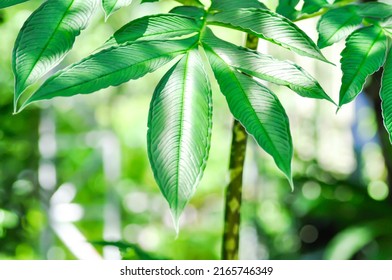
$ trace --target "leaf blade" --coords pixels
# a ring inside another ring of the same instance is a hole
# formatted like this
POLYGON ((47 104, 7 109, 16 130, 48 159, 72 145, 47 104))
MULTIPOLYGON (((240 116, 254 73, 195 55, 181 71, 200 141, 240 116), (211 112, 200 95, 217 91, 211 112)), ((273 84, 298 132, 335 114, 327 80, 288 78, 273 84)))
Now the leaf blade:
POLYGON ((72 96, 78 94, 87 94, 111 86, 115 86, 133 79, 138 79, 146 74, 155 70, 170 61, 178 55, 186 52, 197 42, 195 38, 173 41, 163 41, 141 42, 112 47, 93 54, 83 60, 72 65, 58 72, 47 80, 25 103, 19 111, 29 104, 38 100, 49 99, 59 96, 72 96))
POLYGON ((211 88, 200 57, 197 50, 191 50, 178 63, 171 68, 158 85, 154 93, 150 107, 148 126, 148 152, 151 165, 157 182, 170 207, 176 227, 178 231, 178 220, 184 208, 194 194, 197 185, 202 176, 208 156, 212 124, 212 105, 211 88))
POLYGON ((328 62, 313 41, 300 29, 296 25, 280 15, 277 14, 265 9, 259 9, 249 8, 247 9, 239 9, 221 12, 209 16, 207 20, 209 24, 218 25, 239 30, 249 33, 295 52, 302 55, 318 59, 325 62, 328 62))
POLYGON ((243 125, 246 130, 266 152, 272 156, 278 168, 282 171, 289 181, 292 187, 291 166, 291 161, 293 154, 292 141, 289 126, 289 121, 284 109, 275 95, 265 87, 248 76, 238 72, 229 66, 216 54, 208 46, 204 46, 212 69, 220 87, 221 91, 225 96, 232 114, 243 125))
POLYGON ((341 54, 341 66, 343 74, 342 79, 342 84, 340 90, 339 107, 350 102, 361 92, 367 77, 377 71, 381 67, 385 60, 387 49, 387 39, 382 29, 377 26, 371 26, 362 28, 354 32, 347 38, 345 47, 341 54))
POLYGON ((317 30, 319 34, 318 42, 317 43, 320 48, 323 48, 331 45, 345 38, 361 25, 362 19, 358 13, 358 6, 349 5, 351 6, 347 6, 331 10, 326 13, 322 16, 318 22, 317 26, 317 30))
POLYGON ((387 56, 382 77, 380 93, 380 97, 382 101, 381 105, 382 109, 382 114, 385 128, 388 133, 391 144, 392 142, 392 47, 387 56))
POLYGON ((320 10, 322 8, 329 5, 328 1, 326 0, 304 0, 304 4, 302 10, 303 13, 311 14, 316 12, 320 10))
POLYGON ((199 32, 200 28, 199 24, 193 19, 186 16, 173 14, 159 14, 155 15, 142 17, 128 23, 115 32, 111 38, 104 44, 104 48, 115 45, 137 41, 173 39, 174 38, 199 32))
POLYGON ((262 8, 266 9, 267 7, 263 4, 257 0, 240 0, 242 1, 234 0, 212 0, 210 10, 215 12, 218 11, 224 11, 236 9, 241 8, 262 8))
POLYGON ((8 7, 19 4, 25 2, 30 1, 28 0, 2 0, 0 3, 0 9, 8 7))
POLYGON ((361 3, 359 6, 359 14, 363 17, 379 19, 385 19, 392 16, 392 5, 380 2, 370 2, 366 3, 361 3))
POLYGON ((268 55, 263 54, 243 48, 222 40, 216 37, 211 30, 207 30, 207 31, 203 38, 203 43, 207 45, 229 65, 242 72, 263 80, 288 87, 300 95, 304 97, 320 99, 324 99, 334 103, 332 99, 328 96, 316 80, 301 67, 289 61, 280 61, 268 55))
POLYGON ((95 9, 96 4, 96 0, 89 0, 85 1, 79 0, 62 0, 58 1, 48 1, 41 5, 29 18, 25 23, 18 35, 13 52, 13 70, 15 78, 15 105, 24 90, 44 75, 51 69, 58 64, 71 49, 76 38, 87 25, 89 20, 95 9))
POLYGON ((104 10, 105 14, 105 20, 106 20, 114 13, 120 9, 129 5, 132 3, 132 0, 102 0, 102 6, 104 10))
POLYGON ((279 3, 276 9, 276 12, 292 20, 296 18, 299 12, 295 8, 299 2, 299 0, 279 0, 279 3))

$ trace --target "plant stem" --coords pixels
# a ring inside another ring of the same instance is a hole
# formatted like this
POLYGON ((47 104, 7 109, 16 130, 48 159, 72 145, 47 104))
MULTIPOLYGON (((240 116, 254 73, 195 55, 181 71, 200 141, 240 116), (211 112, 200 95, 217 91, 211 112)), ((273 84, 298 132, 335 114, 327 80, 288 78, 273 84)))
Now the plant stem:
MULTIPOLYGON (((225 210, 224 229, 222 249, 222 260, 238 260, 239 244, 240 222, 240 215, 242 196, 242 187, 243 171, 247 141, 247 133, 239 121, 234 120, 232 131, 232 139, 229 170, 230 176, 230 181, 226 189, 225 204, 225 210)), ((247 34, 246 47, 250 49, 257 50, 258 38, 247 34)))

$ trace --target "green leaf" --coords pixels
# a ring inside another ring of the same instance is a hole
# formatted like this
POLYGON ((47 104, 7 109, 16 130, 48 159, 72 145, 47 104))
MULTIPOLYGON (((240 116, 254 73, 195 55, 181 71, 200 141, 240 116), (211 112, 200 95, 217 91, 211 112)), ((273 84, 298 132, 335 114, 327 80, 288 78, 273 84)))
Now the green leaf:
POLYGON ((227 64, 244 73, 279 85, 287 86, 300 95, 306 97, 321 99, 325 99, 334 103, 328 95, 324 91, 317 81, 301 67, 289 61, 279 61, 268 55, 263 54, 244 48, 232 44, 215 37, 211 30, 207 29, 202 41, 206 45, 222 58, 227 64))
POLYGON ((203 8, 205 6, 198 0, 174 0, 181 3, 186 6, 194 6, 203 8))
POLYGON ((51 77, 26 101, 21 110, 30 103, 34 101, 53 98, 59 96, 72 96, 78 94, 84 94, 91 93, 110 86, 116 86, 133 79, 137 79, 149 73, 154 71, 171 60, 178 55, 186 52, 197 43, 197 38, 192 38, 183 40, 140 42, 112 47, 93 54, 86 58, 58 72, 51 77))
POLYGON ((388 18, 387 19, 380 22, 380 27, 384 29, 385 34, 391 38, 392 38, 392 17, 388 18))
POLYGON ((177 14, 193 18, 199 20, 200 20, 205 16, 206 12, 204 9, 198 7, 192 6, 176 6, 178 7, 174 7, 170 12, 171 13, 177 14))
POLYGON ((132 2, 132 0, 102 0, 102 6, 104 10, 105 14, 105 20, 106 20, 115 12, 122 8, 131 4, 132 2))
POLYGON ((13 52, 13 70, 15 78, 15 93, 14 98, 16 107, 19 98, 23 91, 57 65, 71 49, 74 43, 75 39, 86 26, 96 7, 96 0, 53 0, 46 2, 31 15, 24 24, 18 35, 13 52))
POLYGON ((208 22, 211 24, 223 26, 246 32, 291 50, 299 54, 328 62, 313 41, 300 29, 293 23, 284 17, 265 9, 259 9, 250 8, 246 9, 239 9, 228 11, 224 11, 208 17, 208 22))
POLYGON ((299 12, 294 8, 299 4, 299 0, 279 0, 279 3, 277 7, 276 12, 282 15, 287 18, 292 20, 296 18, 299 12))
POLYGON ((304 4, 302 9, 302 13, 312 14, 318 11, 324 7, 329 5, 329 4, 327 0, 304 0, 304 4))
POLYGON ((234 0, 212 0, 211 6, 210 9, 213 13, 217 11, 225 11, 237 9, 242 8, 262 8, 266 9, 266 6, 258 1, 259 0, 240 0, 242 1, 234 0))
POLYGON ((292 187, 291 166, 291 161, 293 154, 292 141, 289 126, 289 121, 284 109, 276 96, 268 89, 250 77, 240 73, 228 65, 211 49, 205 45, 205 50, 215 76, 222 92, 225 96, 232 114, 244 127, 249 134, 253 136, 257 143, 269 154, 273 157, 278 168, 286 175, 292 187))
POLYGON ((160 0, 141 0, 141 3, 153 2, 157 2, 160 0))
POLYGON ((351 5, 340 8, 331 10, 324 14, 320 19, 318 23, 317 28, 319 34, 318 43, 318 47, 323 48, 329 46, 345 38, 361 25, 362 19, 358 13, 358 6, 351 5))
POLYGON ((346 46, 341 55, 341 64, 343 74, 340 95, 339 107, 352 101, 361 91, 368 75, 370 75, 377 71, 383 64, 385 60, 387 49, 387 39, 380 27, 376 26, 370 26, 357 30, 348 37, 346 41, 346 46))
POLYGON ((382 101, 381 106, 382 104, 382 114, 384 122, 384 125, 389 135, 390 142, 392 143, 392 48, 391 48, 388 55, 385 63, 384 68, 382 79, 382 83, 380 92, 380 96, 382 101))
POLYGON ((29 0, 1 0, 0 5, 0 9, 3 8, 4 8, 15 5, 28 1, 29 0))
POLYGON ((160 40, 170 39, 199 32, 201 28, 198 22, 195 20, 186 16, 171 14, 157 14, 159 15, 154 15, 142 17, 128 23, 118 30, 114 34, 104 45, 105 48, 111 46, 135 41, 160 40))
POLYGON ((198 183, 202 176, 208 156, 212 124, 212 102, 210 85, 206 74, 204 70, 201 58, 197 50, 191 50, 183 58, 168 71, 158 85, 153 96, 149 113, 148 130, 148 152, 151 165, 157 182, 163 195, 169 203, 175 225, 178 231, 178 220, 184 208, 194 194, 198 183))
POLYGON ((363 17, 381 19, 385 19, 392 16, 392 5, 389 5, 385 3, 375 2, 371 2, 367 3, 361 3, 359 6, 359 14, 363 17))

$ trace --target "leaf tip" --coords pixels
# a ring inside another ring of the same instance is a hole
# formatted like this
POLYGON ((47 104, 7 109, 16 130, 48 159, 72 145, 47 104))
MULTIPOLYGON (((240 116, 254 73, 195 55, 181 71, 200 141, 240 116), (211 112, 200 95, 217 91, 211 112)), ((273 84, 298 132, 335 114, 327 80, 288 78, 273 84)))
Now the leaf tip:
POLYGON ((288 179, 291 190, 292 193, 294 190, 294 184, 292 176, 291 175, 288 179))
POLYGON ((182 214, 178 213, 178 210, 176 209, 171 208, 170 210, 172 218, 173 224, 175 231, 176 234, 175 239, 177 239, 179 235, 179 228, 180 228, 179 224, 180 216, 182 214))

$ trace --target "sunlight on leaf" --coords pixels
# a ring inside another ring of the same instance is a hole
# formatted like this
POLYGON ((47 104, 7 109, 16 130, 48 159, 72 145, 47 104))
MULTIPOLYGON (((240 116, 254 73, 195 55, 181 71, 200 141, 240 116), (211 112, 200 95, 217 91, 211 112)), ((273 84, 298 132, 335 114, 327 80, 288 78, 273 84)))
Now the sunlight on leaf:
POLYGON ((15 77, 15 92, 14 99, 16 108, 18 100, 24 90, 35 82, 60 62, 71 49, 74 43, 75 39, 87 25, 95 9, 97 0, 57 0, 55 1, 47 1, 30 16, 24 24, 17 37, 13 53, 13 69, 15 77))
POLYGON ((341 55, 341 66, 343 74, 340 92, 340 96, 339 107, 350 102, 361 92, 367 77, 377 71, 383 64, 385 60, 387 48, 387 39, 382 29, 377 26, 370 26, 357 30, 348 37, 346 41, 346 46, 341 55))
POLYGON ((178 221, 183 210, 195 192, 198 183, 202 176, 208 156, 210 144, 212 121, 212 107, 211 88, 200 57, 197 50, 191 50, 183 58, 168 71, 157 86, 151 102, 148 125, 148 152, 151 165, 157 182, 163 195, 169 203, 177 233, 178 231, 178 221))

